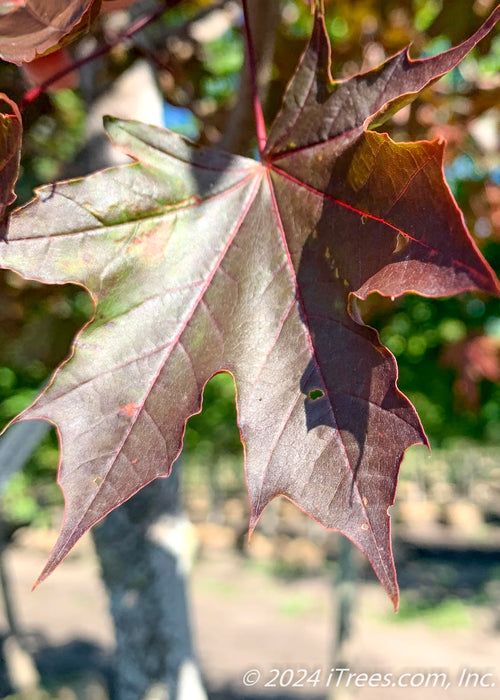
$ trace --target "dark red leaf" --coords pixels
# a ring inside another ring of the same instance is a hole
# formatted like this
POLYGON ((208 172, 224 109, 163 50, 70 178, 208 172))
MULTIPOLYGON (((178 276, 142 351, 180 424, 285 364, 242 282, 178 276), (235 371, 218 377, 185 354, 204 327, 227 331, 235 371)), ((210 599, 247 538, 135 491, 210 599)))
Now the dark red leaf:
POLYGON ((8 61, 19 64, 23 62, 31 61, 59 44, 64 37, 73 31, 84 31, 89 24, 99 11, 100 0, 3 0, 2 5, 2 10, 0 14, 0 57, 8 61))
POLYGON ((0 239, 5 238, 5 212, 8 206, 15 201, 14 186, 18 177, 22 132, 22 122, 19 110, 16 104, 5 95, 0 93, 0 136, 0 239), (3 111, 7 105, 11 114, 3 111))
POLYGON ((167 475, 181 448, 186 419, 201 408, 202 389, 213 374, 226 370, 234 376, 254 528, 266 504, 277 495, 287 496, 326 527, 342 531, 366 554, 393 601, 397 602, 397 586, 390 544, 389 505, 393 502, 400 462, 408 446, 427 441, 414 408, 396 387, 397 370, 394 358, 356 313, 355 296, 365 298, 373 289, 391 297, 410 291, 431 296, 481 289, 498 295, 500 286, 471 239, 442 174, 443 143, 396 144, 386 135, 366 130, 455 65, 493 25, 500 15, 500 7, 477 34, 459 47, 431 59, 411 62, 404 51, 375 71, 336 84, 329 80, 329 46, 322 17, 318 14, 312 39, 285 97, 284 106, 271 130, 262 162, 196 148, 169 132, 137 123, 108 120, 107 129, 115 143, 139 162, 40 190, 36 201, 13 216, 8 245, 0 251, 0 264, 47 283, 74 282, 86 286, 96 303, 95 319, 77 337, 72 358, 57 371, 50 386, 22 417, 46 417, 58 426, 63 451, 59 479, 67 501, 62 533, 41 578, 51 572, 86 530, 155 477, 167 475))

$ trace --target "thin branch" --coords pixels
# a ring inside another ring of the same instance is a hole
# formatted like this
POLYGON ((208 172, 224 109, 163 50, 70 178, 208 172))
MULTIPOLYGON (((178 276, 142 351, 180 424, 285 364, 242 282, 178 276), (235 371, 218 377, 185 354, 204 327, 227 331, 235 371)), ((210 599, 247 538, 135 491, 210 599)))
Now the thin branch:
POLYGON ((163 15, 166 10, 174 7, 179 4, 183 0, 164 0, 163 5, 151 13, 139 18, 126 30, 116 35, 112 41, 108 41, 103 45, 88 55, 76 61, 62 70, 56 73, 41 84, 27 91, 23 97, 20 106, 20 111, 23 112, 24 108, 40 96, 46 89, 66 75, 93 61, 110 52, 113 48, 127 40, 163 15))
POLYGON ((256 128, 257 137, 259 152, 262 157, 267 139, 266 130, 261 101, 259 95, 257 81, 257 71, 253 44, 250 29, 248 8, 247 4, 248 0, 243 0, 244 26, 248 60, 252 91, 252 97, 256 128))

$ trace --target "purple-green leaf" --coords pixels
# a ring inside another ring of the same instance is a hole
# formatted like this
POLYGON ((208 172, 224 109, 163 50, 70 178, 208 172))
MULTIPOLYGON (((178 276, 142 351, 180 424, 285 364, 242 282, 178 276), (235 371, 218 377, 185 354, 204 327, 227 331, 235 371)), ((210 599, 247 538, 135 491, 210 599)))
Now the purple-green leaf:
POLYGON ((407 447, 427 440, 414 408, 398 389, 395 359, 358 315, 354 297, 365 298, 373 289, 391 297, 410 291, 434 297, 468 289, 500 294, 499 283, 472 241, 442 174, 443 143, 396 144, 387 136, 366 129, 458 63, 499 18, 500 7, 476 35, 457 48, 428 60, 410 62, 405 51, 372 72, 335 84, 329 78, 329 45, 322 16, 317 14, 313 35, 272 129, 261 162, 194 147, 173 133, 138 123, 107 119, 107 129, 115 144, 134 157, 138 163, 39 190, 37 199, 12 217, 8 244, 0 248, 0 265, 46 283, 74 282, 86 286, 96 303, 95 316, 77 337, 72 357, 55 374, 49 387, 20 418, 47 418, 58 426, 62 452, 59 478, 67 503, 61 536, 40 579, 49 574, 86 530, 151 480, 168 474, 181 449, 186 420, 200 409, 204 384, 218 371, 230 372, 235 381, 253 528, 269 500, 284 495, 325 526, 345 533, 368 557, 395 605, 398 593, 391 548, 388 508, 393 502, 400 463, 407 447))

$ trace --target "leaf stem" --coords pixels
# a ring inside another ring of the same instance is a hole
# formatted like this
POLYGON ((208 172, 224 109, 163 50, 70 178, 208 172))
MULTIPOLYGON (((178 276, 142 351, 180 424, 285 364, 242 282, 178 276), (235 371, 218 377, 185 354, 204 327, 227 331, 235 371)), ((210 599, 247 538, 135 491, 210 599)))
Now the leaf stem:
POLYGON ((43 82, 39 85, 27 91, 23 97, 19 107, 21 114, 26 106, 39 97, 46 89, 66 75, 93 61, 108 53, 115 47, 128 39, 140 31, 160 17, 165 11, 179 4, 183 0, 163 0, 163 4, 151 13, 141 17, 134 21, 129 28, 115 36, 112 40, 108 41, 90 54, 74 62, 70 65, 59 71, 43 82))
POLYGON ((250 29, 248 7, 248 0, 242 0, 244 19, 244 27, 250 76, 251 81, 253 106, 256 125, 256 130, 259 153, 262 159, 265 148, 267 137, 265 124, 262 107, 259 95, 257 81, 257 72, 255 56, 253 44, 250 29))

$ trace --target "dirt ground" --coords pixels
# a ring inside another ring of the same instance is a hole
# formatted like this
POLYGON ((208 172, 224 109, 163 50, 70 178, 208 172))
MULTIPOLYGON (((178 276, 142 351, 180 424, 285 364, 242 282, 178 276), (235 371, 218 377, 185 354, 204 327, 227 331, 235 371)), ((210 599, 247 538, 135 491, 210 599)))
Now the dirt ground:
MULTIPOLYGON (((400 618, 394 615, 389 601, 377 583, 364 583, 357 588, 353 634, 343 653, 344 660, 331 663, 335 595, 330 574, 284 580, 270 575, 261 564, 246 560, 230 548, 205 549, 195 565, 191 579, 192 611, 200 662, 211 695, 218 700, 318 698, 365 698, 369 700, 395 700, 403 697, 436 700, 497 700, 500 696, 500 632, 497 627, 498 617, 490 605, 461 605, 448 619, 417 614, 414 619, 405 618, 404 601, 400 618), (339 682, 340 668, 344 668, 343 681, 348 673, 367 674, 351 677, 347 687, 339 682), (261 679, 252 686, 244 687, 243 675, 252 670, 250 680, 261 679), (445 673, 438 678, 426 674, 445 673)), ((5 557, 22 629, 34 636, 46 674, 57 676, 63 663, 74 672, 92 670, 105 679, 109 672, 113 641, 112 625, 90 538, 85 537, 75 551, 44 584, 31 593, 31 587, 43 565, 47 554, 43 547, 11 547, 5 557)), ((0 617, 0 631, 7 627, 0 617)), ((402 575, 413 576, 411 568, 402 575)))

